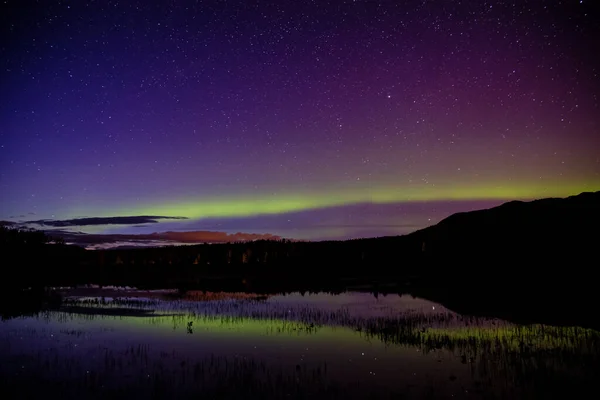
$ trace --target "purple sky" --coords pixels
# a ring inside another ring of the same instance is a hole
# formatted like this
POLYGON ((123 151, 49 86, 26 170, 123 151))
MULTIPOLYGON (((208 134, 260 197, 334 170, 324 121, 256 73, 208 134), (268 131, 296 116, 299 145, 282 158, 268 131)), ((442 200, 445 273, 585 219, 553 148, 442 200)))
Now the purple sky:
POLYGON ((498 204, 504 200, 562 196, 600 189, 599 67, 594 49, 600 41, 598 8, 592 0, 518 2, 490 1, 228 1, 89 1, 85 2, 9 0, 0 5, 0 83, 0 219, 14 221, 124 216, 178 216, 190 219, 147 224, 143 228, 121 225, 76 227, 80 230, 129 233, 174 230, 219 230, 225 232, 267 233, 304 239, 340 238, 405 233, 457 212, 498 204))

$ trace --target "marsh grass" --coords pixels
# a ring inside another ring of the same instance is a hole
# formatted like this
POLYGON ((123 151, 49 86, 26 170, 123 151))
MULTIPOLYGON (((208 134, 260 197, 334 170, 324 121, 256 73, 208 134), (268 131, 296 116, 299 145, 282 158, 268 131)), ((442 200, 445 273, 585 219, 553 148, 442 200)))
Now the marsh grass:
MULTIPOLYGON (((228 298, 224 296, 214 296, 208 301, 141 299, 65 299, 63 310, 41 313, 36 318, 66 325, 92 322, 103 329, 111 329, 111 322, 118 320, 179 332, 203 339, 199 333, 228 330, 248 331, 250 324, 261 336, 313 336, 332 329, 349 331, 367 341, 379 342, 391 349, 409 349, 436 360, 443 366, 448 363, 448 385, 454 388, 456 363, 469 372, 470 382, 461 382, 453 397, 490 398, 568 397, 594 389, 600 377, 600 333, 590 329, 536 325, 517 325, 498 320, 463 316, 450 312, 428 313, 418 311, 390 312, 387 316, 363 317, 353 315, 348 308, 330 310, 252 298, 228 298), (85 313, 70 312, 81 308, 87 309, 85 313)), ((22 398, 37 397, 45 392, 63 393, 69 398, 132 398, 191 398, 200 394, 205 398, 393 398, 400 395, 413 398, 444 397, 449 394, 434 383, 418 386, 411 384, 382 387, 363 381, 345 381, 331 376, 327 359, 307 363, 277 364, 255 355, 242 354, 226 355, 209 350, 200 357, 174 351, 157 350, 140 338, 140 343, 123 347, 107 344, 83 351, 76 345, 95 333, 82 328, 67 328, 59 331, 64 337, 61 347, 48 347, 33 351, 18 352, 18 345, 27 340, 50 339, 53 331, 28 325, 3 334, 2 348, 15 355, 0 367, 6 379, 3 384, 22 393, 22 398)))

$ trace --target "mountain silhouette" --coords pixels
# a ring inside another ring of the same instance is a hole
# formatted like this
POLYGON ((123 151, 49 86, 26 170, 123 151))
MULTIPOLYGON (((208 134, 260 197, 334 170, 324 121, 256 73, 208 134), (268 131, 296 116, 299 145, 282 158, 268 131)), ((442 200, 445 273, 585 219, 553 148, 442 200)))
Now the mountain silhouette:
POLYGON ((420 251, 426 255, 435 258, 457 259, 467 262, 477 261, 484 262, 491 262, 511 260, 515 262, 551 260, 568 257, 580 260, 594 252, 599 237, 598 232, 600 225, 600 192, 587 192, 566 198, 549 198, 527 202, 519 201, 512 201, 490 209, 453 214, 437 224, 405 236, 404 241, 414 252, 416 247, 420 247, 420 251))
POLYGON ((600 192, 581 194, 562 199, 550 198, 527 202, 512 201, 490 209, 454 214, 435 225, 402 237, 406 253, 414 254, 418 245, 422 254, 416 275, 420 284, 412 291, 413 295, 439 302, 458 312, 466 314, 486 314, 523 322, 537 322, 544 321, 557 324, 579 324, 600 328, 600 321, 591 310, 598 303, 597 282, 594 278, 598 260, 600 216, 600 192))

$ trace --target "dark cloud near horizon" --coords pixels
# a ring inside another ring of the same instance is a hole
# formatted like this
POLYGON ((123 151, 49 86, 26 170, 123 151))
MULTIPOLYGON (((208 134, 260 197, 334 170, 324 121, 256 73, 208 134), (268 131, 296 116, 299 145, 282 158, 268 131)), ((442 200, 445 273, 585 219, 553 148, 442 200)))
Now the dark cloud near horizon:
POLYGON ((135 225, 153 223, 157 223, 161 220, 180 220, 189 219, 185 217, 149 216, 122 216, 118 217, 92 217, 63 220, 45 220, 27 221, 23 223, 34 224, 42 226, 59 227, 84 226, 111 225, 135 225))

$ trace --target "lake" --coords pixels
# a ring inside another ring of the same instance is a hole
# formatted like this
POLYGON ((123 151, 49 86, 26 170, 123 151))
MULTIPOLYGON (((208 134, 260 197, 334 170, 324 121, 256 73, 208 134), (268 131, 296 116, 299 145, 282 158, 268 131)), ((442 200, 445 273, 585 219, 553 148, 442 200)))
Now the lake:
POLYGON ((583 397, 595 391, 600 374, 600 332, 584 328, 537 325, 517 325, 503 320, 459 315, 436 303, 406 295, 378 295, 350 292, 335 295, 326 293, 261 296, 247 294, 194 292, 182 299, 165 292, 143 292, 131 290, 90 296, 68 296, 60 309, 0 321, 0 385, 4 398, 98 398, 254 398, 258 399, 283 398, 470 398, 550 398, 583 397))

